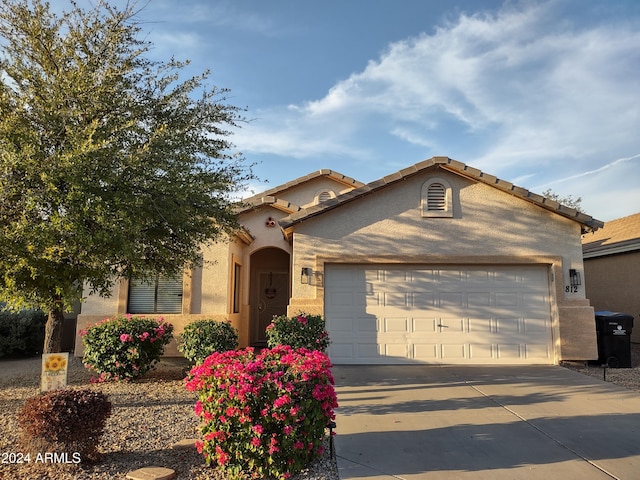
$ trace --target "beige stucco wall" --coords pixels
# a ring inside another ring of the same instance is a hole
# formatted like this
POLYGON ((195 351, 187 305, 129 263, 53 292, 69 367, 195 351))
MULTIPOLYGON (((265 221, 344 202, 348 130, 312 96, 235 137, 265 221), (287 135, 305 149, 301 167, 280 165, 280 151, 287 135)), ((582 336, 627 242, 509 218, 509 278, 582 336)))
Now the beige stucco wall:
MULTIPOLYGON (((240 347, 249 345, 249 309, 251 308, 249 296, 249 268, 251 254, 264 248, 275 246, 291 254, 291 246, 285 239, 279 227, 267 227, 266 222, 269 217, 279 219, 287 214, 268 205, 253 211, 248 212, 241 217, 241 222, 255 239, 248 245, 239 239, 225 240, 203 247, 203 266, 185 273, 182 314, 161 315, 175 327, 174 335, 179 335, 183 330, 185 325, 195 320, 207 318, 218 320, 229 320, 238 331, 240 347), (240 311, 234 314, 232 305, 233 291, 232 283, 234 263, 241 265, 240 311)), ((81 331, 91 325, 118 313, 126 313, 128 286, 127 281, 119 281, 114 286, 110 296, 105 298, 87 294, 77 321, 77 331, 81 331)), ((165 356, 180 356, 174 340, 165 350, 165 356)), ((75 355, 82 356, 83 352, 81 337, 76 334, 75 355)))
POLYGON ((640 251, 632 252, 585 259, 585 281, 587 294, 596 311, 610 311, 626 313, 634 316, 634 327, 631 338, 633 342, 640 343, 640 295, 639 291, 640 279, 640 251))
POLYGON ((315 197, 323 191, 331 191, 338 195, 352 189, 354 187, 347 186, 328 177, 317 177, 311 181, 300 184, 287 190, 282 197, 293 204, 301 207, 305 207, 313 204, 315 197))
MULTIPOLYGON (((350 262, 457 263, 461 264, 488 263, 535 263, 549 267, 552 318, 556 347, 556 360, 597 358, 593 310, 585 296, 584 284, 574 293, 565 291, 570 267, 583 272, 579 224, 532 205, 521 199, 483 184, 479 184, 443 170, 434 170, 405 180, 297 225, 291 245, 284 237, 280 228, 266 225, 270 216, 277 221, 289 214, 268 205, 243 213, 239 221, 251 235, 251 241, 236 240, 221 242, 203 249, 205 264, 185 277, 185 291, 182 314, 164 316, 176 326, 176 334, 180 333, 188 322, 202 318, 229 320, 239 330, 240 346, 247 346, 249 339, 251 254, 275 246, 291 255, 292 296, 288 311, 292 315, 302 311, 314 314, 324 314, 323 289, 321 285, 303 285, 300 281, 301 267, 311 267, 322 275, 325 262, 350 262), (434 176, 445 179, 452 186, 454 214, 452 218, 425 218, 421 216, 420 199, 422 183, 434 176), (241 264, 241 309, 236 313, 232 311, 233 263, 241 264)), ((78 330, 114 314, 126 312, 127 283, 115 288, 111 297, 105 299, 95 296, 88 297, 78 318, 78 330)), ((319 192, 329 189, 340 192, 348 188, 337 182, 319 176, 312 181, 287 191, 285 199, 297 205, 307 205, 319 192)), ((167 355, 179 355, 173 343, 167 350, 167 355)), ((76 340, 76 355, 82 355, 81 340, 76 340)))
MULTIPOLYGON (((565 292, 570 267, 583 272, 579 224, 484 184, 479 184, 442 170, 412 177, 295 226, 293 272, 308 266, 322 273, 325 262, 398 262, 421 263, 547 263, 550 269, 553 323, 558 346, 557 359, 597 358, 597 350, 593 311, 585 297, 584 284, 575 293, 565 292), (420 209, 421 185, 433 175, 449 181, 452 188, 454 214, 452 218, 423 218, 420 209)), ((302 310, 315 313, 323 312, 323 287, 302 284, 294 279, 290 312, 302 310)))

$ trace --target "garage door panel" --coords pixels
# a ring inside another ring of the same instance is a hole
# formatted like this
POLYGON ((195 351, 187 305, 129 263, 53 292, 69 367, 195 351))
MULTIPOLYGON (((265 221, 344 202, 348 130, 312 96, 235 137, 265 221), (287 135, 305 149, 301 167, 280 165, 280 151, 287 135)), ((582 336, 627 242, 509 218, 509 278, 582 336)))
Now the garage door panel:
POLYGON ((379 345, 376 343, 357 343, 357 349, 358 357, 362 359, 375 359, 380 357, 379 345))
POLYGON ((495 293, 495 307, 508 307, 510 308, 519 306, 519 297, 517 292, 506 292, 504 293, 495 293))
POLYGON ((436 295, 432 292, 415 291, 411 293, 411 307, 416 310, 433 309, 436 305, 436 295))
POLYGON ((497 326, 493 318, 470 318, 468 322, 469 328, 469 333, 476 333, 484 335, 489 335, 497 332, 497 326))
POLYGON ((494 348, 492 344, 471 344, 469 347, 469 353, 470 359, 474 359, 489 360, 494 357, 494 348))
POLYGON ((385 303, 382 299, 383 297, 383 293, 381 292, 379 293, 372 293, 364 294, 363 296, 365 305, 368 307, 374 307, 381 306, 385 303))
POLYGON ((498 344, 497 347, 498 358, 502 360, 515 361, 520 360, 523 355, 521 349, 520 344, 510 344, 504 343, 502 344, 498 344))
POLYGON ((532 344, 530 343, 525 346, 526 357, 531 359, 546 358, 549 354, 549 350, 548 345, 544 344, 532 344))
POLYGON ((342 343, 333 341, 331 345, 331 352, 333 361, 337 363, 342 362, 349 361, 355 357, 354 343, 342 343))
POLYGON ((453 292, 451 293, 441 293, 438 298, 438 308, 445 310, 455 307, 462 308, 464 305, 464 295, 460 292, 453 292))
POLYGON ((482 307, 488 307, 492 305, 492 297, 490 292, 472 292, 467 294, 467 299, 466 306, 472 309, 476 309, 482 307))
POLYGON ((406 334, 409 330, 409 323, 406 317, 403 318, 385 317, 383 321, 383 332, 400 332, 406 334))
POLYGON ((333 316, 328 320, 327 325, 330 331, 335 332, 341 335, 347 332, 353 332, 357 330, 354 327, 354 319, 351 317, 345 317, 333 316))
POLYGON ((436 333, 437 329, 437 321, 435 317, 426 318, 415 317, 411 319, 411 331, 419 334, 428 333, 436 333))
POLYGON ((408 357, 407 353, 408 345, 404 343, 400 344, 384 344, 384 355, 390 357, 395 357, 405 359, 408 357))
POLYGON ((534 341, 540 335, 545 335, 549 328, 549 322, 545 319, 541 318, 537 319, 530 318, 528 319, 523 319, 522 322, 525 334, 529 335, 534 341))
POLYGON ((547 266, 486 266, 433 267, 396 265, 390 266, 326 265, 325 270, 325 314, 332 343, 328 352, 334 363, 397 363, 416 362, 439 363, 553 363, 553 356, 547 266))
POLYGON ((441 344, 441 357, 444 361, 459 360, 466 358, 465 345, 461 344, 441 344))
POLYGON ((408 300, 408 295, 405 293, 398 293, 393 292, 389 293, 384 293, 384 307, 399 307, 405 309, 410 306, 410 302, 408 300))
POLYGON ((379 320, 374 316, 367 316, 365 317, 359 317, 355 319, 355 323, 356 327, 355 331, 359 333, 364 334, 370 333, 371 334, 376 334, 380 332, 379 324, 379 320))

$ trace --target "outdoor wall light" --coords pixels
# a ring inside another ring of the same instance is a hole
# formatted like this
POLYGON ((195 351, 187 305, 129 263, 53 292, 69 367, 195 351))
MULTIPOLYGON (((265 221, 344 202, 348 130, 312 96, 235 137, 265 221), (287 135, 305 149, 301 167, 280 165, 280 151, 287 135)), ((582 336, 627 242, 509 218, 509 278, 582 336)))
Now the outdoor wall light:
POLYGON ((313 268, 303 267, 301 271, 301 283, 304 284, 310 284, 311 282, 311 277, 312 277, 314 273, 312 269, 313 268))
POLYGON ((312 268, 306 267, 301 268, 301 283, 311 285, 321 286, 323 282, 323 276, 321 272, 314 271, 312 268))
POLYGON ((569 270, 570 284, 572 286, 577 286, 581 285, 581 277, 580 272, 579 272, 575 269, 571 269, 569 270))

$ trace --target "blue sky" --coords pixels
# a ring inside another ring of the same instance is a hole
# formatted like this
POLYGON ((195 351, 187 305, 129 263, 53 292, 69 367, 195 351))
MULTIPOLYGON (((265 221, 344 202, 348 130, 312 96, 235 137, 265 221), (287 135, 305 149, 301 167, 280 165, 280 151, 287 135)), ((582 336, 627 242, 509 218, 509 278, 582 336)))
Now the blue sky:
POLYGON ((537 1, 452 0, 328 0, 308 2, 296 0, 151 0, 139 16, 154 46, 153 55, 192 60, 188 74, 211 70, 210 83, 231 89, 230 103, 247 109, 249 121, 231 138, 262 181, 249 186, 254 194, 325 167, 367 183, 433 156, 448 156, 538 193, 550 188, 561 196, 581 197, 584 212, 604 221, 640 212, 640 3, 635 0, 559 0, 537 1))

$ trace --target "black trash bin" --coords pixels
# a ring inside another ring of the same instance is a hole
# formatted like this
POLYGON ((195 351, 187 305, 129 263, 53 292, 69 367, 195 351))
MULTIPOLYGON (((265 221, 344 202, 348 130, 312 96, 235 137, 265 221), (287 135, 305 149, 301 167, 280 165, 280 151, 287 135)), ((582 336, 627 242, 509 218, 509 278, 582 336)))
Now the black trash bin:
POLYGON ((595 312, 596 327, 598 348, 598 363, 607 365, 612 368, 628 368, 632 367, 631 360, 631 336, 634 317, 628 314, 606 311, 595 312))

